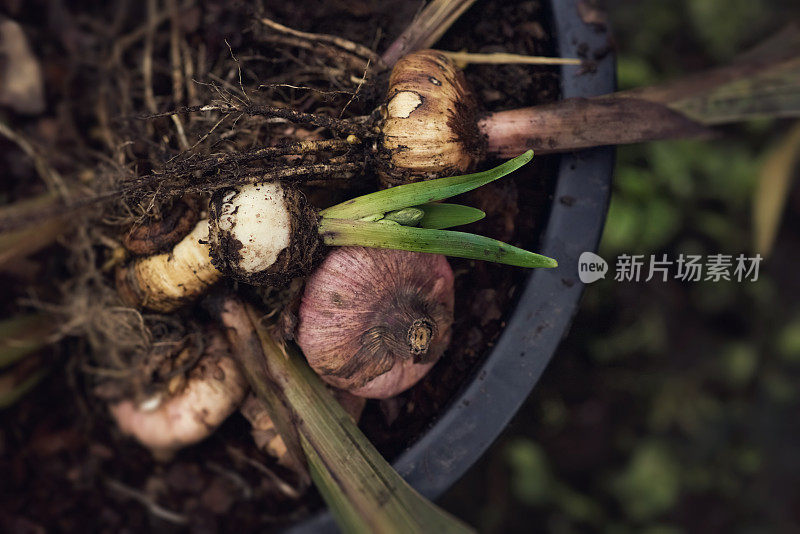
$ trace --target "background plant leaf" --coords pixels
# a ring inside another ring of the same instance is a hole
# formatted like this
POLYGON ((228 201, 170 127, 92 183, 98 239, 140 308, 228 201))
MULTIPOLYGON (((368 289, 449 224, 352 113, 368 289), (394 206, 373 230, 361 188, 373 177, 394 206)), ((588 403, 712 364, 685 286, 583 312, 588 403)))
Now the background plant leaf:
MULTIPOLYGON (((15 261, 34 253, 51 244, 69 228, 63 215, 56 215, 52 217, 42 221, 35 225, 21 229, 4 232, 0 232, 0 269, 15 261)), ((52 194, 46 194, 0 207, 0 220, 12 220, 22 218, 27 216, 55 206, 59 201, 57 196, 52 194)))
POLYGON ((766 257, 770 254, 777 234, 788 193, 800 159, 800 122, 796 122, 793 127, 788 133, 769 153, 759 172, 752 207, 753 219, 754 251, 766 257))

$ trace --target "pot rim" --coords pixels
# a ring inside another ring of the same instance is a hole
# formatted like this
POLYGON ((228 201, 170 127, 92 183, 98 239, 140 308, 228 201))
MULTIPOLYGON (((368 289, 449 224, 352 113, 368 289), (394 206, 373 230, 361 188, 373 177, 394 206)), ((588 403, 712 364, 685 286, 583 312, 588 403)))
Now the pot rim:
MULTIPOLYGON (((535 386, 570 326, 585 286, 578 278, 578 258, 583 251, 597 251, 607 212, 616 150, 611 146, 561 154, 557 180, 550 212, 538 252, 558 260, 559 268, 533 270, 526 281, 522 294, 494 348, 474 373, 471 380, 456 394, 429 429, 395 460, 393 466, 415 489, 428 498, 435 499, 459 479, 483 454, 506 427, 535 386)), ((615 58, 610 49, 609 27, 584 23, 579 12, 585 0, 549 0, 559 55, 563 57, 579 57, 581 49, 593 52, 606 51, 592 72, 580 72, 580 66, 561 66, 561 98, 587 97, 610 93, 616 89, 615 58)), ((330 512, 323 512, 293 527, 287 532, 336 532, 330 512)))
MULTIPOLYGON (((578 258, 583 251, 597 251, 607 212, 615 151, 612 146, 561 154, 554 197, 539 252, 558 260, 559 268, 533 270, 527 280, 522 294, 494 348, 476 371, 472 379, 440 414, 433 426, 394 462, 395 469, 418 491, 429 498, 436 498, 460 478, 483 454, 505 428, 533 389, 566 333, 578 308, 584 285, 578 278, 578 258)), ((579 57, 579 49, 588 45, 588 51, 608 50, 609 42, 608 28, 584 23, 579 13, 580 0, 550 0, 559 55, 563 57, 579 57)), ((562 66, 562 98, 594 96, 613 92, 616 87, 614 54, 608 53, 591 73, 579 73, 579 66, 562 66)))

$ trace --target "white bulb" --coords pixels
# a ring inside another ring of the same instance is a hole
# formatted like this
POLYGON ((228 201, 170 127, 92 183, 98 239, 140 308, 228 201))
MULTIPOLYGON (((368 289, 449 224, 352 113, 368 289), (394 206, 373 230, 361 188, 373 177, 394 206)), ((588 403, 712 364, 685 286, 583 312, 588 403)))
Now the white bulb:
MULTIPOLYGON (((291 216, 284 198, 284 190, 278 182, 246 184, 224 194, 216 223, 211 225, 212 234, 227 233, 226 238, 241 243, 235 262, 239 270, 247 274, 256 274, 269 268, 276 260, 281 251, 289 246, 291 238, 291 216)), ((212 235, 212 240, 219 239, 220 235, 212 235)))

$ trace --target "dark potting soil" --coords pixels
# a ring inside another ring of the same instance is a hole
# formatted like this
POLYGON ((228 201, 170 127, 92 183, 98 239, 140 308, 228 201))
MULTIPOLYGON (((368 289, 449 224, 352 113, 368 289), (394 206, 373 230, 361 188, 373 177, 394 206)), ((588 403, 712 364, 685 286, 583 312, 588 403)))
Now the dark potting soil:
MULTIPOLYGON (((187 528, 195 532, 264 531, 300 519, 322 503, 313 491, 298 501, 288 498, 264 471, 282 472, 272 459, 254 448, 246 421, 236 413, 207 441, 180 452, 172 462, 158 464, 137 444, 119 434, 101 402, 92 395, 74 354, 88 350, 80 339, 68 339, 52 350, 50 375, 31 393, 11 409, 0 412, 0 532, 74 531, 80 529, 115 532, 152 530, 170 532, 187 528)), ((456 273, 456 320, 450 349, 424 380, 405 394, 386 401, 369 401, 360 427, 388 459, 394 458, 436 421, 437 414, 446 408, 457 391, 467 383, 502 331, 526 272, 517 268, 455 259, 450 261, 456 273)), ((557 157, 537 157, 532 165, 517 174, 456 200, 485 210, 487 218, 465 229, 534 250, 550 205, 557 157)), ((437 45, 442 49, 546 55, 556 55, 550 34, 550 16, 541 1, 509 2, 486 0, 466 13, 437 45)), ((336 34, 381 51, 414 17, 419 2, 366 0, 334 1, 304 0, 265 9, 273 19, 298 30, 336 34)), ((59 56, 86 36, 88 14, 109 17, 102 3, 83 2, 84 7, 56 5, 49 13, 31 4, 7 1, 0 7, 30 30, 48 79, 60 79, 69 90, 49 106, 86 106, 86 123, 70 124, 78 138, 88 138, 92 102, 82 98, 80 86, 88 82, 65 71, 59 56)), ((555 68, 507 65, 469 66, 466 76, 486 110, 500 110, 557 100, 559 79, 555 68)), ((246 26, 240 3, 206 2, 195 16, 215 34, 208 37, 237 47, 237 29, 246 26)), ((36 193, 31 166, 12 144, 1 143, 0 152, 8 176, 2 185, 6 201, 36 193)), ((2 274, 3 311, 11 312, 14 300, 26 294, 25 286, 37 281, 20 273, 2 274)), ((40 120, 13 118, 30 136, 56 137, 51 131, 60 127, 58 112, 40 120)), ((59 254, 50 250, 35 255, 41 273, 60 273, 59 254)), ((385 88, 378 86, 353 105, 367 112, 385 88)), ((51 147, 57 160, 59 145, 51 147)))

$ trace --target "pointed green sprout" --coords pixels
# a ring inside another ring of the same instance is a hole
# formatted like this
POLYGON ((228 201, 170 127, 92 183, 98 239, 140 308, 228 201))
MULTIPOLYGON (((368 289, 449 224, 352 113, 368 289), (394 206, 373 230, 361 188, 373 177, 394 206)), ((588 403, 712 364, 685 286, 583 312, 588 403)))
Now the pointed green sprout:
POLYGON ((393 211, 383 214, 374 214, 357 220, 367 222, 393 222, 405 226, 433 229, 443 229, 472 223, 485 218, 485 213, 478 209, 461 205, 442 203, 429 203, 393 211))
POLYGON ((477 188, 517 170, 533 158, 533 150, 527 152, 492 169, 474 174, 449 177, 399 186, 352 199, 322 211, 319 230, 324 242, 331 246, 362 246, 442 254, 455 257, 489 261, 528 268, 557 266, 557 262, 550 258, 524 250, 490 238, 462 232, 448 231, 443 229, 478 221, 486 215, 481 210, 453 204, 440 204, 436 202, 477 188))
POLYGON ((417 226, 423 218, 425 214, 424 211, 415 207, 409 207, 390 212, 385 214, 382 220, 395 222, 398 224, 406 226, 417 226))
POLYGON ((471 207, 454 204, 442 203, 427 203, 416 207, 424 212, 424 216, 420 222, 418 227, 438 230, 469 224, 480 220, 485 217, 485 213, 478 209, 471 207))
POLYGON ((326 218, 356 220, 376 214, 446 199, 470 191, 507 175, 530 162, 534 152, 530 150, 492 169, 478 173, 448 177, 398 186, 354 198, 321 211, 321 217, 326 218))

